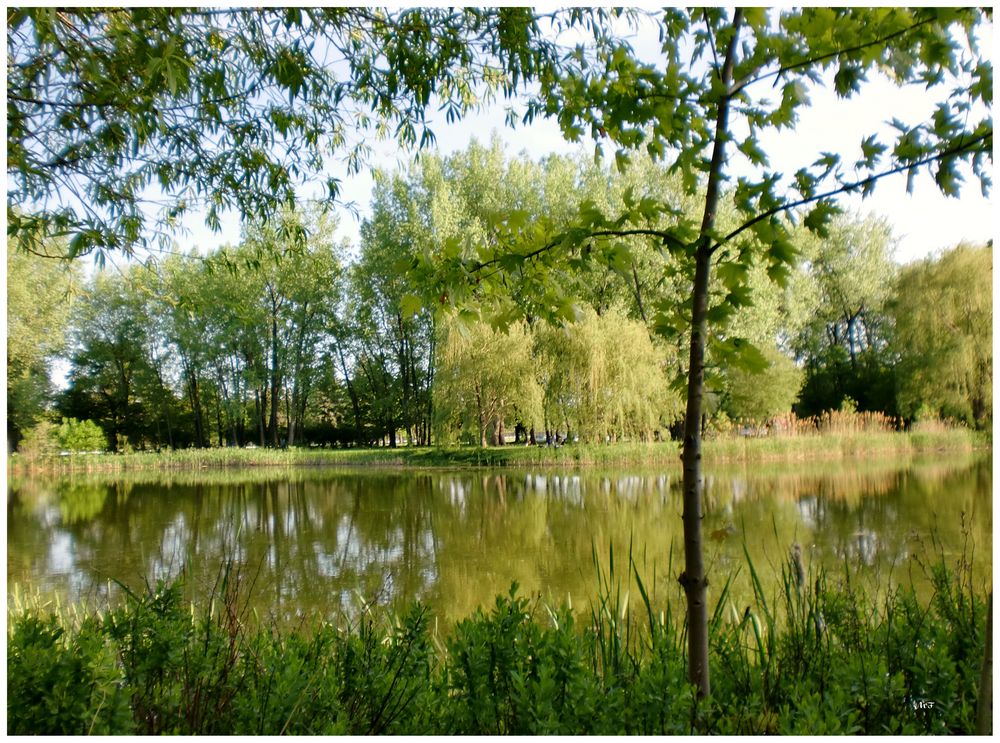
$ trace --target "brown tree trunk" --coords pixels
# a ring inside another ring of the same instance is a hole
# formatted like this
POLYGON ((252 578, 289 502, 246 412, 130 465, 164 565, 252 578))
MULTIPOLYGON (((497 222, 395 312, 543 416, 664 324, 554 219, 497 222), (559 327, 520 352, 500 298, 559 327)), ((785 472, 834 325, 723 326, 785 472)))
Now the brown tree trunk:
POLYGON ((195 446, 202 449, 206 446, 204 428, 204 421, 201 403, 200 391, 198 381, 197 374, 190 365, 188 368, 189 384, 189 398, 191 402, 195 431, 195 446))
POLYGON ((339 341, 336 346, 345 382, 351 402, 355 421, 356 434, 360 442, 362 427, 362 419, 359 400, 347 368, 343 351, 339 341))
POLYGON ((485 448, 487 444, 486 439, 485 423, 481 392, 478 383, 476 386, 475 393, 477 408, 477 418, 479 441, 480 447, 485 448))
MULTIPOLYGON (((685 591, 688 608, 688 647, 689 681, 697 686, 699 696, 710 695, 710 684, 708 643, 707 578, 705 574, 701 525, 702 515, 701 431, 704 382, 704 358, 708 329, 707 317, 712 250, 711 243, 714 229, 728 134, 729 93, 725 92, 719 102, 713 152, 706 191, 705 210, 696 254, 687 396, 682 458, 683 466, 683 523, 685 558, 685 568, 679 579, 685 591)), ((733 32, 720 74, 723 90, 728 91, 732 81, 736 50, 743 14, 741 9, 736 9, 733 22, 733 32)))

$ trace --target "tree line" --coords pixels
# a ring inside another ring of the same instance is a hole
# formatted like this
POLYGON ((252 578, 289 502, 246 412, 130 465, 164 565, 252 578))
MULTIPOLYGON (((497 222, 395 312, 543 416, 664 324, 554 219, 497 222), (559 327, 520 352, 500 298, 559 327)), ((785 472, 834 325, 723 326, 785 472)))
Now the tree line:
MULTIPOLYGON (((76 266, 15 252, 8 253, 8 436, 12 444, 44 416, 97 421, 114 449, 223 446, 497 444, 573 437, 590 442, 676 436, 683 409, 684 350, 666 314, 682 307, 688 290, 678 256, 643 249, 623 238, 601 257, 558 275, 526 272, 458 314, 440 313, 420 300, 418 257, 490 243, 503 220, 572 219, 580 202, 611 212, 634 200, 658 198, 685 209, 685 197, 676 179, 648 158, 638 158, 624 173, 581 157, 551 156, 541 161, 506 154, 497 140, 445 157, 429 153, 405 172, 381 173, 357 249, 336 237, 336 217, 315 206, 285 211, 279 222, 245 229, 238 245, 101 271, 85 282, 76 266), (542 322, 531 313, 556 281, 563 300, 561 323, 542 322), (49 366, 61 354, 69 361, 66 390, 53 390, 49 366)), ((963 246, 902 268, 892 261, 894 240, 885 221, 848 215, 835 220, 826 239, 801 229, 792 236, 799 260, 781 287, 760 263, 746 267, 745 292, 709 343, 708 422, 761 421, 792 411, 805 418, 834 408, 881 412, 907 423, 927 417, 947 418, 980 428, 990 426, 992 362, 990 337, 992 248, 963 246)), ((711 291, 726 294, 726 273, 720 270, 711 291)))

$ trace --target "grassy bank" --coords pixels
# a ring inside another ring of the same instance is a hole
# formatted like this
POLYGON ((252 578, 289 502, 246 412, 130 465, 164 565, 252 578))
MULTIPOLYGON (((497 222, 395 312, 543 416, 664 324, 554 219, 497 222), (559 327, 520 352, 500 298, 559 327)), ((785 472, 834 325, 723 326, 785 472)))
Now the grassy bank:
POLYGON ((197 613, 183 603, 181 584, 163 585, 102 614, 50 613, 38 606, 8 612, 7 733, 96 734, 881 734, 953 734, 973 732, 985 632, 985 599, 973 589, 964 568, 930 567, 936 593, 927 607, 906 591, 867 593, 855 581, 819 574, 799 577, 793 561, 782 570, 782 595, 766 597, 759 589, 752 607, 732 607, 724 593, 710 620, 714 696, 699 701, 686 681, 685 638, 676 605, 658 614, 636 598, 647 594, 632 564, 625 580, 605 574, 588 616, 534 604, 514 591, 439 636, 429 611, 418 604, 396 618, 367 606, 355 621, 279 630, 252 622, 239 576, 223 575, 213 605, 197 613))
MULTIPOLYGON (((78 454, 31 459, 15 455, 7 459, 10 472, 44 471, 48 472, 162 470, 190 470, 237 467, 342 466, 467 467, 672 465, 679 461, 680 447, 678 442, 655 443, 573 444, 560 447, 533 446, 473 447, 414 447, 358 449, 263 449, 214 448, 120 454, 78 454)), ((967 429, 957 428, 929 431, 903 432, 846 432, 752 438, 732 435, 705 439, 703 450, 705 462, 750 462, 819 460, 923 454, 947 451, 969 451, 987 446, 985 437, 967 429)))

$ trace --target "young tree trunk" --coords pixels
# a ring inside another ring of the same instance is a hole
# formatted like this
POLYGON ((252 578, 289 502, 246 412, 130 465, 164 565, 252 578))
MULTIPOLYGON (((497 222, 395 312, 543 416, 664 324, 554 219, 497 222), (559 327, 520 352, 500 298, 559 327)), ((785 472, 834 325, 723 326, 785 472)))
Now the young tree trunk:
POLYGON ((362 430, 362 418, 359 399, 346 365, 346 361, 341 344, 336 341, 336 346, 346 387, 351 401, 355 422, 356 435, 360 438, 362 430))
POLYGON ((857 314, 847 314, 846 319, 847 330, 846 330, 849 352, 852 368, 857 366, 856 333, 856 326, 857 314))
MULTIPOLYGON (((729 93, 724 92, 719 102, 713 152, 706 191, 705 210, 696 254, 687 396, 682 457, 683 467, 683 523, 685 558, 685 568, 679 579, 685 591, 688 608, 688 647, 689 681, 698 687, 699 696, 710 695, 708 638, 707 585, 703 558, 701 494, 702 486, 701 452, 702 410, 704 383, 704 359, 708 330, 707 316, 712 252, 711 244, 725 159, 725 144, 728 138, 729 93)), ((720 75, 723 90, 727 92, 732 82, 737 42, 743 14, 741 9, 736 9, 733 22, 733 31, 720 75)))
POLYGON ((286 447, 291 447, 294 445, 295 433, 295 401, 296 393, 294 389, 290 393, 286 386, 285 393, 285 409, 287 433, 286 438, 286 447))
POLYGON ((635 262, 633 261, 631 266, 632 272, 632 276, 634 283, 634 294, 639 313, 644 324, 648 326, 648 321, 642 300, 641 291, 641 286, 637 272, 637 268, 635 262))
POLYGON ((708 582, 704 567, 701 522, 702 518, 701 503, 702 478, 701 467, 701 420, 703 400, 704 358, 707 329, 706 319, 711 255, 704 243, 697 251, 694 290, 693 317, 689 363, 687 405, 685 418, 682 459, 683 463, 683 523, 685 567, 680 579, 686 595, 688 610, 689 681, 697 686, 702 697, 709 694, 707 588, 708 582))
POLYGON ((194 419, 195 435, 195 446, 202 449, 206 446, 204 426, 204 419, 202 409, 200 392, 197 374, 193 367, 188 366, 189 388, 189 395, 194 419))
POLYGON ((278 345, 277 310, 275 306, 272 314, 271 341, 271 385, 270 394, 271 398, 270 413, 268 424, 268 436, 273 447, 278 447, 279 443, 278 422, 278 413, 280 401, 279 392, 280 386, 278 353, 278 345))
POLYGON ((479 440, 479 446, 485 448, 487 444, 486 438, 485 423, 481 392, 477 382, 475 390, 475 394, 477 409, 477 417, 479 440))
POLYGON ((172 432, 172 427, 170 417, 169 406, 167 402, 169 393, 162 377, 160 364, 158 363, 154 366, 159 386, 160 412, 160 417, 164 420, 167 432, 167 441, 170 449, 174 448, 172 432))
POLYGON ((222 415, 222 401, 220 396, 216 396, 217 430, 217 434, 218 444, 220 448, 225 446, 222 415))
POLYGON ((266 384, 260 388, 255 390, 255 402, 256 400, 255 410, 258 423, 259 437, 260 446, 263 447, 266 445, 265 433, 265 421, 267 398, 267 389, 266 384))
POLYGON ((425 390, 425 396, 426 404, 424 426, 425 430, 424 445, 431 446, 431 435, 433 416, 433 396, 432 392, 434 377, 434 373, 436 358, 436 333, 432 324, 428 361, 425 390))
POLYGON ((234 402, 230 408, 229 415, 233 441, 233 445, 239 447, 245 444, 245 414, 247 407, 247 401, 245 397, 245 389, 241 384, 241 374, 238 370, 239 364, 236 355, 230 355, 228 359, 228 369, 233 385, 233 394, 231 398, 234 402))
POLYGON ((415 388, 411 388, 410 379, 411 381, 408 335, 406 331, 401 313, 396 313, 396 327, 399 341, 397 349, 397 362, 399 369, 400 387, 402 406, 402 426, 406 433, 408 446, 413 446, 413 434, 411 400, 411 392, 415 392, 415 388))

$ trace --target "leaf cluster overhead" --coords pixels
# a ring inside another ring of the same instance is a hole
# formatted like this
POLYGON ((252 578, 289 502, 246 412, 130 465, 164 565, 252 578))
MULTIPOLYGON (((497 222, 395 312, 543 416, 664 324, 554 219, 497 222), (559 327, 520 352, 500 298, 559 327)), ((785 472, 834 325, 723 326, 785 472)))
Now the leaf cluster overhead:
MULTIPOLYGON (((7 10, 8 233, 19 246, 38 249, 46 236, 66 235, 70 257, 96 251, 132 251, 157 234, 165 238, 186 212, 204 207, 208 226, 219 229, 221 214, 232 209, 245 218, 266 218, 295 199, 295 188, 311 177, 326 175, 330 155, 342 162, 340 172, 359 170, 368 150, 364 134, 394 137, 404 148, 434 143, 426 114, 433 103, 445 109, 449 122, 492 94, 508 95, 549 64, 551 53, 531 12, 525 9, 416 9, 393 11, 363 8, 199 9, 138 7, 103 9, 27 7, 7 10)), ((340 196, 340 175, 326 178, 327 197, 340 196)))

